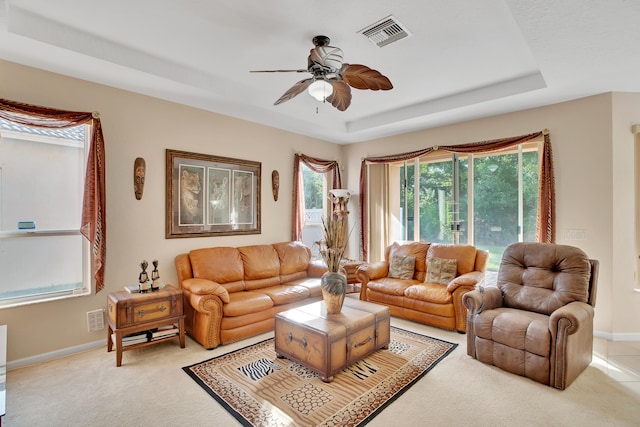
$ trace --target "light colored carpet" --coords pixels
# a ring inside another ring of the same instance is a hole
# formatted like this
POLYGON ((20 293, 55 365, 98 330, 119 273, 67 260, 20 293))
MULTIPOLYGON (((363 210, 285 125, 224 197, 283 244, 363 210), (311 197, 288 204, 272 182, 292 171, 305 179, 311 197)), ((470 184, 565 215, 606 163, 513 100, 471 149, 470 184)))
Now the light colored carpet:
POLYGON ((183 369, 219 403, 229 407, 229 411, 241 422, 256 426, 353 426, 364 425, 380 411, 409 389, 412 383, 430 371, 448 354, 456 348, 455 344, 392 327, 389 348, 377 351, 336 374, 331 383, 324 383, 316 373, 285 358, 277 358, 273 338, 183 369))
MULTIPOLYGON (((9 371, 7 377, 7 414, 2 420, 5 427, 22 426, 240 426, 238 422, 187 375, 182 368, 272 337, 272 332, 209 351, 187 337, 186 349, 180 349, 176 341, 124 352, 122 367, 115 367, 115 353, 107 353, 106 347, 30 367, 9 371)), ((466 355, 466 336, 392 317, 391 325, 460 344, 457 348, 404 394, 372 420, 367 426, 453 426, 462 425, 487 426, 638 426, 640 422, 640 398, 611 379, 592 365, 566 390, 559 391, 480 363, 466 355)))

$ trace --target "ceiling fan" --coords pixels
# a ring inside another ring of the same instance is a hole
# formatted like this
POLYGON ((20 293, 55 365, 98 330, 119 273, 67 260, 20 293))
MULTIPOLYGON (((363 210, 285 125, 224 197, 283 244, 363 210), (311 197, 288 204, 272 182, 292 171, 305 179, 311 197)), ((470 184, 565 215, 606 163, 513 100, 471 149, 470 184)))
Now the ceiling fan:
POLYGON ((330 40, 327 36, 318 35, 313 38, 314 48, 310 50, 307 69, 287 70, 256 70, 250 72, 311 72, 312 77, 298 82, 281 96, 273 105, 277 105, 289 100, 306 90, 317 100, 329 102, 340 111, 345 111, 350 105, 352 96, 350 86, 357 89, 382 90, 391 90, 393 86, 389 79, 379 72, 364 65, 343 63, 343 53, 340 48, 329 46, 330 40))

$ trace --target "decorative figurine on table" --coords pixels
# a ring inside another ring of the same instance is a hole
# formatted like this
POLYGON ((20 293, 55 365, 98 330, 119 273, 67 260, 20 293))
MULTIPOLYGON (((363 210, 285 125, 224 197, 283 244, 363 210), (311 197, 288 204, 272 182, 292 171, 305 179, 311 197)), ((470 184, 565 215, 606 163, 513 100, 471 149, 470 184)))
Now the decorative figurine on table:
POLYGON ((142 270, 139 276, 140 292, 143 293, 147 292, 149 289, 149 278, 147 273, 146 270, 148 266, 148 262, 145 260, 143 260, 140 265, 140 266, 142 270))
POLYGON ((159 290, 159 285, 158 281, 160 277, 159 275, 158 266, 158 260, 154 260, 152 263, 154 267, 151 274, 151 278, 152 282, 151 285, 151 291, 155 291, 159 290))

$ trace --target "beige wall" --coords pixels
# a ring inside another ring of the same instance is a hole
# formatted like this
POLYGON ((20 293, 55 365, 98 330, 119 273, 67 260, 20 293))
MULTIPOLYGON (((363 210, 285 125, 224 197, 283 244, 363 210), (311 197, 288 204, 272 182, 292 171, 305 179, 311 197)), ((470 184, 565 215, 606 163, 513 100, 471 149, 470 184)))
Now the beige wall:
POLYGON ((640 95, 613 93, 533 109, 346 146, 346 186, 351 189, 358 189, 361 158, 404 152, 432 146, 465 143, 519 135, 549 129, 552 144, 556 183, 557 217, 557 243, 574 245, 583 249, 590 257, 601 260, 595 323, 595 329, 600 335, 620 339, 634 335, 637 340, 640 332, 640 294, 633 292, 635 270, 633 233, 633 136, 630 129, 632 123, 640 123, 640 95), (567 230, 585 230, 587 240, 570 240, 564 237, 567 230))
POLYGON ((294 153, 300 152, 317 157, 340 160, 341 146, 248 122, 104 86, 62 76, 7 62, 0 61, 0 97, 45 106, 71 110, 100 112, 104 129, 107 167, 107 250, 106 288, 97 295, 0 310, 0 324, 8 324, 8 360, 12 361, 105 339, 107 331, 87 333, 86 312, 106 307, 107 294, 137 282, 140 261, 158 259, 161 278, 165 283, 175 283, 176 275, 173 260, 176 255, 194 248, 225 245, 234 246, 290 240, 294 153), (201 238, 165 239, 165 152, 169 148, 262 162, 262 234, 201 238), (137 202, 133 190, 133 162, 138 155, 146 159, 147 172, 143 198, 137 202), (274 168, 280 172, 280 195, 277 203, 273 199, 271 189, 271 172, 274 168))
MULTIPOLYGON (((632 292, 635 271, 633 233, 628 230, 633 227, 633 136, 630 131, 631 124, 640 122, 640 94, 607 94, 520 112, 345 146, 341 146, 220 115, 7 62, 0 61, 0 97, 62 109, 100 112, 103 122, 107 156, 107 221, 108 227, 106 289, 97 295, 0 310, 0 323, 9 325, 8 361, 13 361, 105 339, 105 332, 87 333, 86 311, 106 307, 107 294, 137 280, 140 260, 158 258, 163 282, 175 282, 174 255, 199 247, 267 243, 290 239, 293 154, 297 152, 342 162, 345 186, 357 193, 361 158, 368 156, 390 154, 436 145, 463 143, 523 134, 549 128, 554 153, 557 199, 557 242, 578 246, 601 261, 595 330, 621 337, 625 334, 640 333, 640 294, 632 292), (165 148, 178 149, 262 162, 262 234, 233 237, 164 239, 165 148), (133 193, 132 175, 133 161, 139 155, 147 160, 147 177, 143 199, 137 202, 133 193), (275 203, 271 195, 270 174, 273 169, 280 171, 280 199, 275 203), (564 239, 564 232, 569 229, 586 230, 587 239, 578 241, 564 239)), ((355 229, 351 236, 350 256, 357 256, 356 244, 359 230, 355 229)), ((356 193, 349 206, 352 221, 359 215, 356 193)))
POLYGON ((635 137, 631 131, 632 126, 640 123, 640 94, 622 93, 614 93, 612 109, 612 185, 611 189, 613 212, 613 225, 612 272, 613 292, 611 304, 614 308, 612 318, 612 330, 617 334, 631 333, 640 331, 640 294, 633 289, 638 286, 637 276, 638 256, 636 245, 640 230, 636 228, 636 201, 639 189, 635 187, 634 171, 635 137))

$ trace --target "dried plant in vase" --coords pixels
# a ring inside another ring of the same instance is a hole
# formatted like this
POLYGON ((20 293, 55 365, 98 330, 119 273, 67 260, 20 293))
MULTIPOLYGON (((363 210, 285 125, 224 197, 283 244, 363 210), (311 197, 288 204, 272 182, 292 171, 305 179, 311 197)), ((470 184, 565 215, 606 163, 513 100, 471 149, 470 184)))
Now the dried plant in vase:
POLYGON ((321 279, 321 286, 326 307, 328 313, 340 313, 346 292, 347 280, 346 275, 340 272, 341 267, 340 262, 345 252, 348 238, 347 231, 347 217, 340 215, 322 219, 323 228, 323 239, 320 243, 320 253, 328 268, 328 272, 323 275, 321 279))

